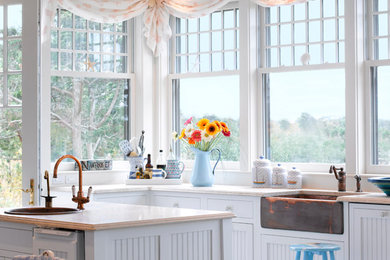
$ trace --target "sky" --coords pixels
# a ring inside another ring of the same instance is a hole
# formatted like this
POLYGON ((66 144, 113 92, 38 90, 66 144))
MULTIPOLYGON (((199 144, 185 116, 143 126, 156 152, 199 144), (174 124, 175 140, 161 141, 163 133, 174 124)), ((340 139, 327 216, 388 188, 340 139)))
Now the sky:
POLYGON ((209 77, 185 79, 180 79, 180 104, 181 112, 185 117, 189 117, 193 116, 199 118, 207 115, 214 114, 221 118, 231 118, 237 120, 239 119, 239 75, 234 75, 232 76, 227 76, 209 77))

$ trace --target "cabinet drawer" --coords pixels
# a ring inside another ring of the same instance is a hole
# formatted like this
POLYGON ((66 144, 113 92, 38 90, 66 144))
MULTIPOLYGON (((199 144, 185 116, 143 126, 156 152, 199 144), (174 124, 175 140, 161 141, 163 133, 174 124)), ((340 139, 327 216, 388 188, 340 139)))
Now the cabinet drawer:
POLYGON ((233 212, 236 216, 238 218, 249 219, 253 219, 253 204, 251 201, 239 200, 213 199, 209 198, 207 204, 207 209, 210 210, 225 211, 229 211, 233 212))
POLYGON ((148 204, 147 195, 148 194, 142 193, 120 193, 114 194, 116 193, 113 194, 96 194, 93 196, 93 200, 101 202, 109 202, 123 204, 146 205, 148 204))
POLYGON ((200 198, 188 197, 171 196, 159 195, 153 195, 152 198, 152 202, 154 206, 169 207, 185 208, 196 209, 201 209, 201 200, 200 198))

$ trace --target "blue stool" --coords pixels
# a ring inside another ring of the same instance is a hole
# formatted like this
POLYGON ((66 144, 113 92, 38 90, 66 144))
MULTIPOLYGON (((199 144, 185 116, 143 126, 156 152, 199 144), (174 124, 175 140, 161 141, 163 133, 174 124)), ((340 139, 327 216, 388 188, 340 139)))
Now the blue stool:
POLYGON ((303 244, 291 245, 290 248, 291 250, 296 251, 296 255, 295 260, 300 260, 302 250, 303 252, 303 260, 313 260, 313 256, 316 254, 317 255, 321 255, 323 260, 328 260, 327 254, 329 251, 329 254, 330 260, 335 260, 334 251, 340 250, 339 246, 334 244, 320 243, 311 243, 307 244, 303 244))

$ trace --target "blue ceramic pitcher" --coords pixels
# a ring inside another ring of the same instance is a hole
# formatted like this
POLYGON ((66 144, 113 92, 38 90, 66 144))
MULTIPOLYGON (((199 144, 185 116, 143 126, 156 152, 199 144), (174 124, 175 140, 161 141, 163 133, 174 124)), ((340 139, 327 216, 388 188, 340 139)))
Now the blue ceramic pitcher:
POLYGON ((194 151, 195 155, 195 160, 192 172, 191 181, 194 187, 208 187, 213 185, 214 181, 214 172, 217 165, 220 160, 221 155, 221 151, 220 150, 215 148, 210 151, 202 151, 195 148, 190 148, 194 151), (218 153, 218 159, 214 166, 213 170, 211 169, 210 160, 210 155, 214 150, 219 152, 218 153))

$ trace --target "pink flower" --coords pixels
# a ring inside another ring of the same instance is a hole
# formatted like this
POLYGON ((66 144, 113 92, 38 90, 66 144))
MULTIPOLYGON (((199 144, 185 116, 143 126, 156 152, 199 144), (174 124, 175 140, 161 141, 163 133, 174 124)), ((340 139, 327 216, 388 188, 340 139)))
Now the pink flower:
POLYGON ((186 126, 192 122, 193 117, 190 117, 184 124, 184 126, 186 126))
POLYGON ((191 138, 196 142, 200 142, 202 138, 201 139, 201 134, 202 134, 200 130, 196 130, 192 133, 191 138))

